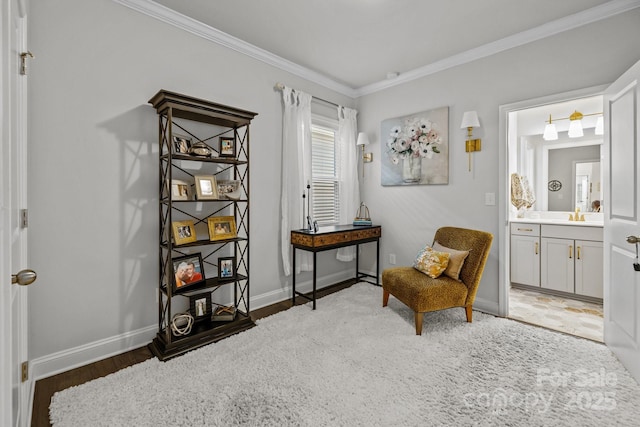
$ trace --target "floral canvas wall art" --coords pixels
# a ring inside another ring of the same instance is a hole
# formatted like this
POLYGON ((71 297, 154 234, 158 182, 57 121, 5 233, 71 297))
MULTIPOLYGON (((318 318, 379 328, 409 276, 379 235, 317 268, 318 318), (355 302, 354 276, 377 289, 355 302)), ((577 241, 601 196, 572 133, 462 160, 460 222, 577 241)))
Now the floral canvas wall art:
POLYGON ((448 106, 401 117, 384 120, 381 125, 381 145, 382 149, 381 162, 382 171, 381 180, 383 186, 435 184, 448 184, 449 152, 448 123, 448 106))

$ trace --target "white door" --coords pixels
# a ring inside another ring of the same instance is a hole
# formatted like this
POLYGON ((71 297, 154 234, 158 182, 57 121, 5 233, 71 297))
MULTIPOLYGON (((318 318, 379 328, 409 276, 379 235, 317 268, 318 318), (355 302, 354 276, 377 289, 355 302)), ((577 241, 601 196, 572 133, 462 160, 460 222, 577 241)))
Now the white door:
POLYGON ((639 139, 640 127, 640 62, 638 62, 605 91, 604 102, 605 131, 604 146, 604 176, 610 179, 605 184, 604 205, 604 341, 640 384, 640 271, 635 271, 636 253, 635 245, 627 243, 627 236, 640 236, 640 187, 639 183, 640 159, 639 139))
POLYGON ((29 382, 21 382, 21 363, 28 358, 27 337, 27 288, 12 284, 13 275, 26 268, 26 228, 21 227, 20 211, 26 208, 26 77, 20 74, 21 59, 19 54, 26 51, 26 0, 3 0, 0 9, 0 69, 1 84, 0 89, 2 104, 0 119, 0 127, 2 134, 2 143, 0 147, 1 170, 0 177, 0 426, 26 426, 28 421, 29 382))

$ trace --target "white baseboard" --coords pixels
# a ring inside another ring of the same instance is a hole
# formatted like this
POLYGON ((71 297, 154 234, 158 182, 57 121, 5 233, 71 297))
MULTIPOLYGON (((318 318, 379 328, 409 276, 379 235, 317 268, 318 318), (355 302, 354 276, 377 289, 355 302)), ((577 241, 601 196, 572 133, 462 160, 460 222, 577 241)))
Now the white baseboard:
POLYGON ((476 298, 473 305, 473 309, 479 311, 497 316, 499 316, 499 305, 496 301, 492 301, 480 298, 476 298))
POLYGON ((133 349, 141 347, 151 342, 157 332, 157 325, 153 325, 136 330, 61 351, 48 355, 34 359, 30 362, 31 368, 31 377, 34 383, 38 380, 101 360, 133 349))

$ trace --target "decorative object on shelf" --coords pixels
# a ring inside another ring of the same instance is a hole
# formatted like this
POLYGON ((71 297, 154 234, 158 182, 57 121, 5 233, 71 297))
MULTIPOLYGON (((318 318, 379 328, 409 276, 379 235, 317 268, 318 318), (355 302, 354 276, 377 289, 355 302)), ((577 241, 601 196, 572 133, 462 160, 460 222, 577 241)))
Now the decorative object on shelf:
POLYGON ((566 120, 570 120, 568 131, 569 138, 573 138, 582 137, 584 134, 582 121, 584 117, 594 116, 598 116, 595 124, 594 133, 596 135, 603 135, 604 133, 603 112, 600 112, 588 114, 583 114, 574 109, 574 113, 567 117, 553 119, 551 113, 543 133, 543 139, 547 141, 558 140, 558 133, 554 121, 566 120))
POLYGON ((550 180, 548 184, 548 189, 553 192, 559 191, 562 187, 562 183, 558 180, 550 180))
POLYGON ((194 177, 196 189, 196 194, 197 200, 218 200, 218 190, 217 186, 216 179, 213 175, 196 175, 194 177))
POLYGON ((525 210, 531 208, 535 202, 535 198, 532 191, 527 178, 516 173, 511 173, 511 204, 518 209, 517 218, 523 218, 524 216, 525 210))
POLYGON ((191 220, 187 220, 183 221, 176 221, 172 222, 172 232, 175 245, 182 245, 187 243, 191 243, 197 241, 197 240, 194 222, 191 220))
POLYGON ((211 319, 213 321, 233 321, 236 315, 236 311, 235 307, 231 306, 218 305, 214 310, 211 319))
POLYGON ((207 158, 212 156, 212 151, 210 147, 205 143, 201 141, 197 141, 199 142, 194 143, 188 151, 188 154, 194 156, 207 158))
POLYGON ((478 116, 476 111, 468 111, 464 112, 461 124, 461 129, 467 129, 467 139, 465 143, 465 150, 468 154, 468 170, 471 171, 471 152, 481 151, 481 139, 472 139, 472 131, 474 127, 480 128, 478 116))
POLYGON ((356 213, 353 223, 353 225, 360 226, 371 226, 372 224, 371 218, 370 216, 368 207, 362 201, 356 213))
POLYGON ((230 239, 237 237, 236 229, 236 225, 234 216, 219 216, 217 217, 212 217, 208 218, 208 227, 210 239, 212 241, 230 239))
POLYGON ((364 163, 368 163, 372 162, 373 158, 373 154, 370 152, 365 154, 365 146, 369 145, 369 140, 367 134, 363 132, 360 132, 357 137, 356 145, 361 147, 361 155, 363 164, 362 173, 363 178, 364 176, 364 163))
POLYGON ((194 318, 195 322, 203 320, 209 319, 212 314, 212 306, 211 293, 209 292, 189 296, 190 300, 190 307, 189 312, 194 318))
POLYGON ((177 201, 184 200, 191 200, 192 196, 191 195, 191 185, 189 182, 181 180, 173 179, 170 186, 171 190, 171 200, 177 201))
POLYGON ((236 157, 235 140, 233 137, 219 137, 219 157, 236 157))
POLYGON ((236 278, 236 274, 235 257, 218 257, 218 280, 221 281, 232 280, 236 278))
POLYGON ((241 196, 240 181, 236 180, 217 180, 217 186, 218 194, 220 199, 239 200, 241 196))
POLYGON ((174 258, 172 258, 173 272, 173 289, 174 293, 179 293, 201 284, 205 282, 205 276, 201 254, 197 253, 174 258))
POLYGON ((188 154, 192 146, 192 139, 188 137, 180 135, 174 134, 173 133, 172 138, 174 150, 176 153, 183 154, 188 154))
POLYGON ((382 144, 381 168, 382 166, 381 182, 383 186, 402 185, 448 184, 448 171, 449 167, 448 156, 449 147, 448 126, 448 107, 439 108, 406 116, 384 120, 381 126, 382 144))
POLYGON ((192 327, 194 323, 194 318, 188 313, 177 313, 172 317, 171 324, 171 330, 174 336, 183 336, 188 335, 191 331, 192 327))

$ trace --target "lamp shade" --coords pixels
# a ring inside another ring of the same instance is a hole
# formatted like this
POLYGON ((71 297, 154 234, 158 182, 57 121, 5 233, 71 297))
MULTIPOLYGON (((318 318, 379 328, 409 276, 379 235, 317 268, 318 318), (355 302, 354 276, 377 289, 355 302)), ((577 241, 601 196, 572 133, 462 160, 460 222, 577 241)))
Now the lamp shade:
POLYGON ((603 135, 604 133, 604 127, 603 116, 599 116, 597 119, 596 125, 595 128, 595 135, 603 135))
POLYGON ((557 130, 554 123, 547 123, 545 127, 543 135, 543 139, 547 141, 557 140, 558 139, 558 135, 557 130))
POLYGON ((584 135, 581 120, 571 120, 570 123, 568 134, 569 137, 572 138, 582 137, 584 135))
POLYGON ((461 125, 461 129, 463 129, 471 127, 480 127, 478 116, 476 111, 468 111, 463 114, 463 116, 461 125))
POLYGON ((369 140, 367 134, 363 132, 361 132, 358 134, 356 146, 357 145, 360 146, 364 146, 369 145, 369 140))

